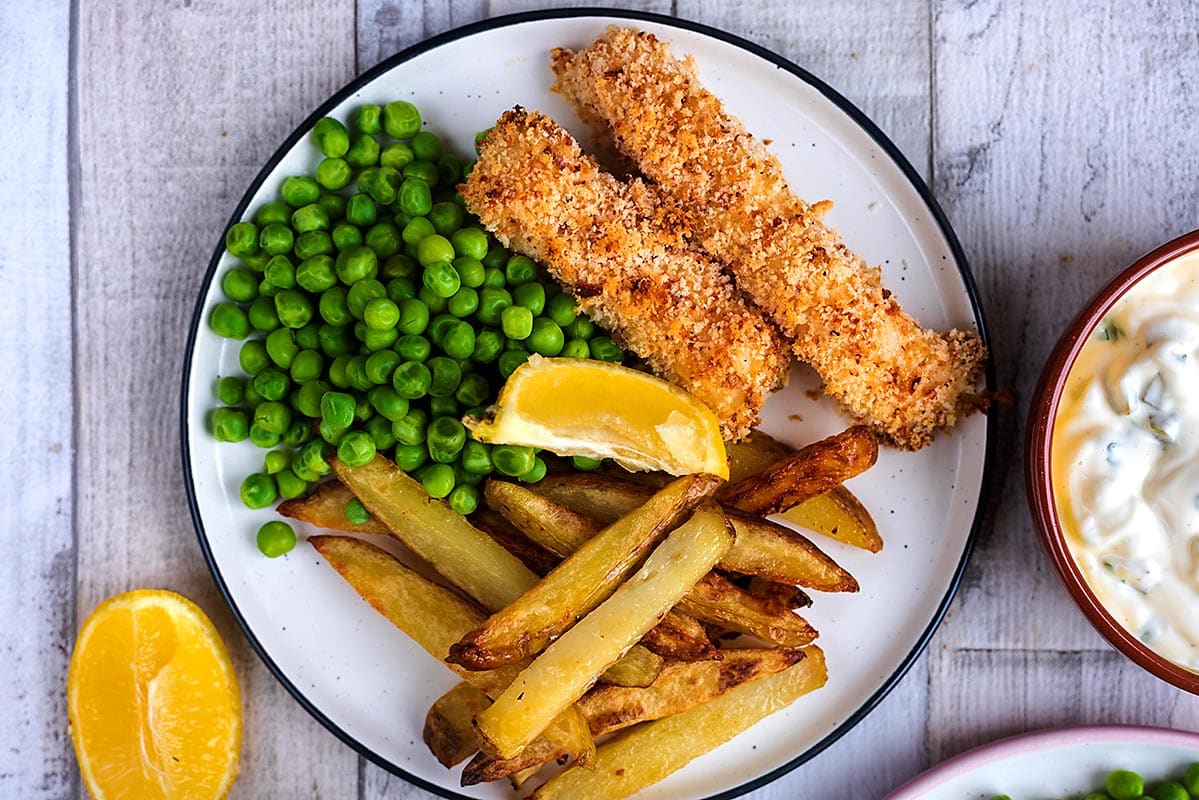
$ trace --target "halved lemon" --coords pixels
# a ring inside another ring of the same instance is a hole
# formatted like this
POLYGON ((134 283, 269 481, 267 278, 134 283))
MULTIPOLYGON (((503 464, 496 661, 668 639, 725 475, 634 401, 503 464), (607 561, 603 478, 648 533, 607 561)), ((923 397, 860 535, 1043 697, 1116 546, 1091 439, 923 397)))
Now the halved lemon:
POLYGON ((232 663, 215 627, 199 607, 176 593, 159 590, 138 590, 114 596, 96 608, 82 626, 72 655, 68 679, 68 711, 72 738, 84 783, 94 798, 138 798, 172 800, 196 800, 227 797, 237 773, 242 731, 240 694, 232 663))
POLYGON ((496 405, 485 420, 467 422, 476 438, 485 443, 524 445, 543 448, 560 455, 611 458, 630 471, 660 470, 675 475, 710 473, 727 479, 729 474, 726 453, 717 419, 710 409, 694 397, 673 384, 637 370, 601 361, 533 356, 509 376, 500 393, 496 405))

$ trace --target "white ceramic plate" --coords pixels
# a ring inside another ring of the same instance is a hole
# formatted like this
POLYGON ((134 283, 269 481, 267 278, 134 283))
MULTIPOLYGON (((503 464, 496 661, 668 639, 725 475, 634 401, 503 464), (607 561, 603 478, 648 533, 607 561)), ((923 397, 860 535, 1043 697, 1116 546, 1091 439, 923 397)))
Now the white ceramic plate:
MULTIPOLYGON (((967 269, 952 233, 920 180, 885 137, 848 102, 791 64, 753 45, 701 26, 633 13, 623 18, 551 12, 494 20, 452 32, 411 49, 371 71, 329 100, 288 140, 255 180, 231 219, 236 222, 272 198, 283 176, 311 171, 318 157, 306 134, 314 120, 329 113, 344 120, 362 102, 410 99, 457 153, 471 153, 474 133, 490 126, 502 111, 516 104, 546 111, 586 141, 587 132, 560 98, 549 91, 548 50, 554 46, 583 46, 613 23, 636 24, 670 41, 678 54, 693 53, 703 80, 757 136, 770 139, 796 190, 809 199, 832 198, 837 203, 827 220, 871 263, 882 264, 887 284, 918 319, 935 328, 982 326, 967 269)), ((253 533, 273 512, 246 510, 237 491, 242 477, 260 468, 262 452, 250 444, 217 444, 206 427, 217 375, 237 374, 237 345, 214 336, 205 323, 220 294, 218 276, 233 265, 218 246, 197 306, 185 367, 183 398, 184 461, 195 523, 215 577, 260 656, 303 705, 340 737, 376 762, 435 792, 474 797, 510 797, 507 785, 459 789, 459 775, 437 765, 420 740, 427 706, 454 683, 454 677, 368 607, 303 543, 283 559, 269 560, 257 553, 253 533)), ((818 595, 809 617, 820 631, 831 674, 828 685, 644 793, 659 798, 734 796, 771 780, 813 756, 862 718, 896 682, 923 647, 955 590, 978 518, 990 440, 986 416, 975 415, 917 455, 884 451, 877 466, 851 484, 878 521, 887 548, 878 556, 823 541, 822 545, 860 579, 858 595, 818 595)), ((830 403, 807 395, 816 384, 810 372, 797 369, 790 386, 766 404, 764 430, 792 444, 804 444, 845 427, 830 403)))
POLYGON ((1187 766, 1199 760, 1199 734, 1166 729, 1128 726, 1096 726, 1043 731, 1019 736, 977 748, 938 765, 887 796, 884 800, 988 800, 998 794, 1007 794, 1015 800, 1039 800, 1050 797, 1081 797, 1090 791, 1102 791, 1105 778, 1114 769, 1130 769, 1142 775, 1150 788, 1159 781, 1180 779, 1187 766))

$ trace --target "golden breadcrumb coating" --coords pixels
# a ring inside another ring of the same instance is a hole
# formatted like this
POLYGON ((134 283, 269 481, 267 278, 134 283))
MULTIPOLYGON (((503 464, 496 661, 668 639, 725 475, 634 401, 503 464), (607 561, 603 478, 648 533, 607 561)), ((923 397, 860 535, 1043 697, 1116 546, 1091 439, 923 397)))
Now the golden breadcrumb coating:
POLYGON ((686 247, 676 221, 662 210, 659 197, 640 181, 623 183, 601 170, 566 131, 546 116, 517 109, 505 113, 482 142, 479 159, 461 191, 470 210, 505 244, 544 262, 549 272, 577 298, 581 309, 607 328, 659 375, 691 392, 715 412, 726 438, 741 438, 749 432, 768 393, 784 382, 789 358, 788 348, 772 325, 736 292, 717 264, 686 247))
POLYGON ((974 388, 987 354, 976 333, 954 330, 944 334, 922 328, 882 285, 880 269, 866 266, 821 219, 828 204, 808 205, 789 189, 779 161, 699 83, 693 61, 673 58, 666 44, 650 34, 630 29, 612 28, 582 51, 554 50, 552 64, 558 80, 555 87, 577 106, 585 121, 603 120, 618 147, 665 196, 676 203, 694 237, 694 244, 724 265, 739 286, 793 342, 795 356, 817 369, 829 395, 900 448, 917 449, 930 442, 934 432, 981 406, 974 388))

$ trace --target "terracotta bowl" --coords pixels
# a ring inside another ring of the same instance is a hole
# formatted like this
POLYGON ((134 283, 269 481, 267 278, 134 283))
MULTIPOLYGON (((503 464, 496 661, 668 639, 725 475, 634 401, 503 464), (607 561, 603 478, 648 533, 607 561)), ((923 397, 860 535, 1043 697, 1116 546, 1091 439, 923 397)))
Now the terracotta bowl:
POLYGON ((1169 660, 1148 647, 1111 615, 1092 591, 1082 571, 1071 553, 1063 531, 1054 494, 1050 462, 1053 429, 1067 376, 1080 351, 1094 329, 1116 302, 1143 278, 1158 268, 1180 256, 1199 250, 1199 231, 1193 231, 1166 244, 1140 258, 1105 286, 1068 326, 1052 350, 1032 398, 1026 438, 1025 457, 1027 496, 1032 516, 1053 564, 1075 602, 1092 625, 1116 648, 1140 666, 1162 680, 1193 694, 1199 695, 1199 675, 1169 660))

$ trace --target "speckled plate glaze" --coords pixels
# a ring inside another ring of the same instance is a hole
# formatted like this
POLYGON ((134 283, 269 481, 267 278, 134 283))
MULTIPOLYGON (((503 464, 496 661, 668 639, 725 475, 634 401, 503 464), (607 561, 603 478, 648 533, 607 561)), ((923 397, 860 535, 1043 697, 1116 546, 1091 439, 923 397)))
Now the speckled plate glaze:
MULTIPOLYGON (((587 132, 560 98, 549 91, 548 50, 554 46, 583 46, 611 24, 635 24, 670 41, 676 53, 694 55, 703 80, 755 134, 770 140, 796 190, 809 199, 831 198, 837 202, 827 219, 868 262, 882 264, 887 284, 916 317, 936 328, 984 326, 969 273, 952 231, 918 176, 883 134, 853 106, 810 74, 757 46, 700 25, 637 13, 572 11, 510 16, 452 31, 399 54, 362 76, 322 105, 283 145, 250 186, 230 222, 270 200, 283 177, 311 170, 316 152, 305 135, 314 120, 328 113, 344 119, 360 103, 410 98, 457 153, 470 153, 474 134, 515 103, 546 111, 586 141, 587 132)), ((295 698, 341 739, 381 765, 434 792, 455 797, 511 797, 507 784, 460 789, 458 771, 445 771, 428 753, 419 736, 425 711, 455 678, 368 607, 303 543, 284 559, 268 560, 255 551, 254 531, 272 512, 246 510, 238 500, 238 482, 261 465, 262 452, 251 445, 217 444, 205 427, 217 376, 237 373, 237 345, 212 335, 204 321, 219 298, 218 276, 233 265, 217 246, 197 306, 186 356, 183 386, 183 461, 195 524, 214 576, 257 652, 295 698)), ((978 414, 918 454, 883 452, 877 466, 851 486, 876 517, 887 547, 877 556, 829 542, 819 542, 859 578, 863 591, 854 595, 818 595, 808 617, 819 629, 831 672, 829 684, 644 793, 647 798, 733 797, 766 783, 817 754, 866 715, 900 678, 927 642, 956 588, 978 521, 991 441, 987 417, 978 414)), ((811 372, 796 368, 789 388, 769 400, 764 430, 796 446, 845 427, 832 405, 808 393, 817 385, 811 372)))
POLYGON ((1157 781, 1178 778, 1189 764, 1199 760, 1199 733, 1135 726, 1090 726, 1042 731, 1010 738, 971 750, 932 768, 887 796, 884 800, 987 800, 1001 793, 1018 800, 1038 800, 1049 797, 1080 797, 1090 791, 1101 791, 1107 774, 1114 769, 1128 769, 1140 773, 1151 786, 1157 781))

